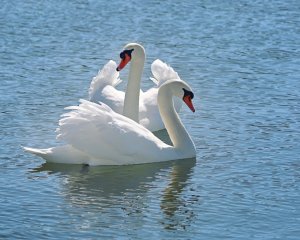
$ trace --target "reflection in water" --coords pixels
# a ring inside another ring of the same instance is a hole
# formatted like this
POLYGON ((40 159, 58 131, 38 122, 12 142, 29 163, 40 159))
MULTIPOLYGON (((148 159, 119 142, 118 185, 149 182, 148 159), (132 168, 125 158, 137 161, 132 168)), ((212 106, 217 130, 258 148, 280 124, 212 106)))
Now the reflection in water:
MULTIPOLYGON (((97 197, 101 198, 111 196, 118 196, 130 191, 141 191, 140 187, 143 185, 154 180, 155 174, 162 169, 172 167, 172 162, 164 162, 162 163, 133 165, 115 166, 95 166, 91 167, 87 165, 54 164, 50 163, 46 163, 33 171, 47 171, 51 174, 55 173, 59 173, 65 176, 64 182, 71 194, 79 194, 91 198, 91 197, 96 198, 97 197)), ((77 203, 81 203, 79 199, 77 203)))
MULTIPOLYGON (((181 193, 188 183, 188 180, 191 176, 193 167, 195 166, 196 158, 165 162, 138 165, 116 166, 105 166, 91 167, 84 165, 76 165, 52 164, 46 163, 37 168, 32 170, 32 172, 46 172, 49 174, 60 174, 62 181, 62 192, 68 202, 73 206, 84 208, 84 212, 92 212, 97 214, 98 218, 109 212, 110 216, 114 211, 117 217, 125 216, 134 218, 136 224, 136 219, 144 219, 147 213, 149 196, 151 190, 158 188, 155 184, 162 185, 162 177, 169 182, 163 191, 154 193, 158 195, 157 198, 161 198, 160 203, 160 207, 162 211, 163 226, 168 229, 172 228, 177 224, 182 224, 182 221, 174 221, 177 217, 176 215, 179 208, 184 208, 185 203, 181 195, 181 193), (100 211, 102 215, 98 215, 100 211)), ((190 214, 188 211, 179 211, 180 219, 185 218, 186 223, 190 214)), ((149 198, 153 198, 152 194, 149 198)))
POLYGON ((192 202, 198 201, 198 197, 194 199, 185 200, 182 196, 182 192, 188 184, 188 180, 192 174, 192 170, 195 165, 196 160, 194 157, 193 159, 189 159, 183 162, 179 162, 173 166, 170 175, 170 181, 167 187, 164 191, 161 203, 161 208, 165 215, 165 220, 168 220, 164 224, 166 229, 176 229, 179 227, 185 228, 186 224, 190 222, 193 215, 193 211, 185 207, 187 205, 187 201, 192 202), (179 210, 184 209, 183 212, 179 210), (184 220, 181 219, 184 218, 184 220))
MULTIPOLYGON (((186 202, 187 200, 182 198, 181 195, 182 192, 188 183, 188 179, 191 177, 192 170, 195 165, 196 159, 188 159, 180 161, 173 165, 170 174, 170 181, 168 185, 164 191, 161 202, 161 208, 165 216, 163 224, 166 229, 176 229, 179 227, 185 228, 185 226, 190 220, 193 215, 193 211, 183 207, 187 204, 186 202), (180 211, 180 208, 186 209, 184 211, 180 211), (183 221, 182 216, 184 219, 183 221)), ((161 130, 154 133, 159 138, 166 143, 171 145, 172 143, 166 130, 161 130)), ((194 199, 189 199, 190 202, 196 202, 199 200, 199 196, 191 195, 194 199)))

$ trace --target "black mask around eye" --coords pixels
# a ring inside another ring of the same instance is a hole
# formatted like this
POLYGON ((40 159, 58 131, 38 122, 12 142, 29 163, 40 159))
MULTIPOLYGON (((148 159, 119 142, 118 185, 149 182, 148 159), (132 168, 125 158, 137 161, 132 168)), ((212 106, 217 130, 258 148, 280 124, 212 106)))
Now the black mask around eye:
POLYGON ((120 53, 120 58, 123 59, 126 57, 127 54, 131 59, 131 55, 134 50, 135 49, 131 49, 129 50, 125 50, 120 53))
POLYGON ((190 91, 185 89, 186 88, 183 88, 184 94, 183 98, 184 98, 188 96, 190 96, 191 100, 192 98, 193 100, 194 96, 193 92, 190 91))

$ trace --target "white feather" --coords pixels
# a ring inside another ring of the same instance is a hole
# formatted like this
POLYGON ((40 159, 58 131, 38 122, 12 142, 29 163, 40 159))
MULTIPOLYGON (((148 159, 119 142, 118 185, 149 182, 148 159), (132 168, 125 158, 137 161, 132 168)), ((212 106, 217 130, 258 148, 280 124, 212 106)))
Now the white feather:
POLYGON ((63 115, 63 117, 59 122, 59 127, 57 130, 57 138, 66 141, 75 148, 90 155, 90 159, 109 159, 111 164, 119 164, 119 161, 124 161, 128 164, 135 159, 143 158, 146 163, 148 157, 153 159, 158 158, 159 154, 158 149, 170 147, 156 137, 147 129, 132 120, 112 111, 113 110, 103 103, 99 104, 101 105, 84 100, 80 100, 80 105, 76 107, 73 106, 71 112, 63 115), (144 153, 146 149, 147 154, 144 153))
POLYGON ((153 82, 157 84, 157 86, 161 86, 162 84, 168 80, 173 79, 180 79, 179 75, 178 74, 173 68, 169 66, 165 63, 158 59, 157 59, 152 63, 151 68, 151 70, 154 77, 154 78, 151 79, 153 82))

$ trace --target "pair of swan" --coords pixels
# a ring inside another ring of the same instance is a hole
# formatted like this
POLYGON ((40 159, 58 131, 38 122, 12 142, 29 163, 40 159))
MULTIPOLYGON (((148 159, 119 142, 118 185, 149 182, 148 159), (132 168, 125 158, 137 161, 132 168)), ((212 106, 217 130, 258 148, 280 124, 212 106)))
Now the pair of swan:
MULTIPOLYGON (((177 73, 170 67, 158 59, 153 62, 151 66, 151 70, 154 77, 152 80, 157 86, 149 89, 148 91, 144 92, 140 89, 140 83, 143 71, 145 59, 145 50, 140 44, 130 43, 125 46, 123 51, 120 55, 122 60, 118 66, 114 61, 110 60, 92 81, 89 90, 89 100, 96 103, 101 102, 106 104, 112 108, 112 110, 116 112, 132 119, 151 131, 154 132, 165 128, 159 113, 157 102, 157 96, 159 87, 165 82, 170 79, 180 79, 177 73), (122 81, 119 78, 119 71, 121 71, 129 61, 131 62, 129 72, 128 85, 125 93, 114 88, 122 81)), ((174 98, 174 102, 176 111, 179 112, 183 102, 179 98, 174 98)))
POLYGON ((71 111, 61 116, 59 125, 57 138, 65 141, 69 144, 61 146, 45 149, 39 149, 24 147, 25 151, 35 154, 43 158, 48 162, 96 165, 116 165, 135 164, 157 162, 195 157, 196 153, 194 143, 179 118, 174 105, 173 96, 183 100, 192 111, 195 112, 192 102, 193 94, 191 88, 175 74, 173 70, 161 78, 153 75, 163 82, 160 87, 151 91, 149 95, 158 99, 152 99, 142 98, 142 104, 139 104, 140 93, 139 84, 143 69, 144 61, 138 61, 134 59, 145 59, 143 48, 137 44, 128 44, 125 49, 121 54, 122 61, 117 68, 118 71, 125 66, 130 59, 132 61, 127 89, 125 94, 118 91, 113 87, 119 82, 115 69, 114 71, 104 71, 102 75, 112 79, 110 83, 113 83, 102 87, 101 94, 96 94, 98 81, 93 81, 90 90, 90 101, 85 100, 81 100, 79 105, 65 108, 71 111), (168 145, 158 138, 149 130, 145 126, 150 126, 152 119, 145 113, 145 120, 143 125, 138 123, 139 119, 139 107, 143 105, 150 106, 154 106, 157 101, 159 113, 174 146, 168 145), (122 97, 124 97, 123 115, 119 114, 122 108, 122 97), (100 104, 92 102, 102 100, 100 104), (147 105, 147 100, 152 104, 147 105), (118 95, 119 100, 114 99, 118 95), (97 95, 101 99, 95 99, 97 95), (110 108, 107 104, 111 103, 110 108))

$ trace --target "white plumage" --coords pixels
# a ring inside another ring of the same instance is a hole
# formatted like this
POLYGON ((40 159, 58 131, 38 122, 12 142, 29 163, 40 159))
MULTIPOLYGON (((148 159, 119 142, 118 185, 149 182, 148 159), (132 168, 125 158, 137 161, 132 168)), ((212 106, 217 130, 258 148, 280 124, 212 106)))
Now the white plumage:
POLYGON ((130 119, 113 111, 110 107, 103 103, 98 104, 85 100, 80 100, 79 106, 73 106, 65 108, 71 111, 62 115, 57 132, 57 138, 66 141, 68 145, 46 149, 23 148, 24 150, 42 157, 48 162, 67 163, 97 165, 114 165, 135 164, 173 160, 178 159, 195 157, 195 147, 189 135, 186 131, 174 109, 172 97, 174 95, 182 99, 184 95, 183 88, 190 90, 190 87, 184 82, 180 80, 170 80, 163 84, 160 88, 158 95, 158 102, 161 114, 169 134, 174 146, 168 145, 163 142, 147 129, 141 125, 130 119))

